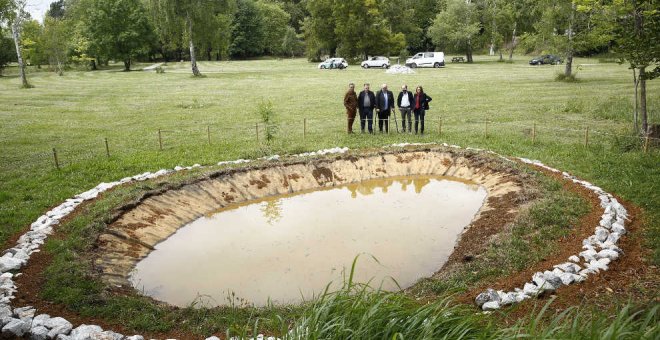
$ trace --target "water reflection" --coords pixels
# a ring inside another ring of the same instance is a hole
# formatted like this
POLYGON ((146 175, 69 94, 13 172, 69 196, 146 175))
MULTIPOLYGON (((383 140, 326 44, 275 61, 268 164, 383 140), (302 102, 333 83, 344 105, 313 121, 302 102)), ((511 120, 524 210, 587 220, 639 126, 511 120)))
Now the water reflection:
POLYGON ((268 302, 287 303, 300 301, 302 297, 308 298, 323 290, 329 281, 342 281, 342 272, 358 254, 369 254, 378 259, 379 263, 365 259, 359 262, 355 279, 365 282, 373 278, 377 285, 383 280, 385 289, 397 289, 397 285, 385 278, 394 278, 404 289, 423 277, 427 277, 440 268, 451 252, 458 236, 480 208, 486 195, 485 190, 477 185, 447 178, 428 176, 415 176, 372 180, 345 186, 264 199, 226 208, 183 227, 171 237, 156 246, 156 250, 138 264, 130 280, 135 287, 153 297, 183 307, 203 295, 209 305, 227 305, 237 301, 262 306, 268 302))

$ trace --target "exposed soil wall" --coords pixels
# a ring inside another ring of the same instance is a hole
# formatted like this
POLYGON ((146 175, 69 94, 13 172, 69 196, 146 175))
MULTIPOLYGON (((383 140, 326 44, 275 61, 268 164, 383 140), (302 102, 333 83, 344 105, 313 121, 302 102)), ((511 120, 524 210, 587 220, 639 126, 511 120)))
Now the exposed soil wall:
MULTIPOLYGON (((151 193, 138 202, 134 202, 121 208, 116 219, 98 239, 95 266, 107 282, 117 285, 129 286, 128 276, 138 262, 152 251, 155 245, 167 238, 183 226, 203 216, 224 207, 268 196, 287 194, 319 188, 348 184, 375 178, 415 175, 435 175, 450 176, 474 182, 484 187, 488 193, 488 198, 471 224, 456 247, 475 249, 467 243, 492 233, 474 229, 482 229, 490 225, 501 225, 513 219, 522 202, 523 188, 530 183, 527 175, 503 164, 503 160, 469 152, 435 149, 428 150, 381 153, 362 156, 340 156, 333 159, 322 159, 305 162, 276 163, 268 166, 216 172, 207 177, 168 191, 151 193)), ((479 243, 485 243, 487 239, 481 239, 479 243)))

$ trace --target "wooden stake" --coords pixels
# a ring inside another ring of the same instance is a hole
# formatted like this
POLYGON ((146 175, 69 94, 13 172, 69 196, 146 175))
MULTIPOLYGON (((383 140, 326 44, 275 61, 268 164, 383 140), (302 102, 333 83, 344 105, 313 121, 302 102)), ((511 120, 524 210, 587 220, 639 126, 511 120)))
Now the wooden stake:
POLYGON ((587 126, 585 130, 585 147, 588 147, 589 139, 589 127, 587 126))
POLYGON ((257 142, 258 144, 259 142, 259 130, 258 123, 255 123, 256 138, 257 142))
POLYGON ((303 141, 307 140, 306 139, 307 123, 307 121, 305 117, 303 120, 303 141))
POLYGON ((58 169, 59 171, 60 167, 58 159, 57 153, 55 148, 52 149, 55 163, 57 169, 58 169))
POLYGON ((162 137, 161 129, 158 129, 159 148, 162 151, 163 150, 162 137))
POLYGON ((440 118, 438 126, 438 133, 440 137, 442 133, 442 121, 440 118))
POLYGON ((107 157, 110 158, 109 147, 107 138, 104 139, 105 144, 106 154, 107 157))
POLYGON ((649 140, 649 136, 647 133, 645 137, 644 148, 644 153, 647 153, 648 152, 649 140))
POLYGON ((536 123, 534 123, 532 131, 532 138, 533 144, 535 144, 536 138, 536 123))
POLYGON ((207 126, 207 132, 208 144, 211 145, 211 139, 210 130, 210 126, 207 126))

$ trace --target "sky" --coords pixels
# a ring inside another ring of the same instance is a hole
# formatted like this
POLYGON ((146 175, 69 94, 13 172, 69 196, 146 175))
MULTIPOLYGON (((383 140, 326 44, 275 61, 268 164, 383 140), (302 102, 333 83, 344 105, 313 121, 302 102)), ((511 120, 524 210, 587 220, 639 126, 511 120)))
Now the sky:
POLYGON ((32 18, 42 22, 46 11, 49 9, 50 3, 55 2, 52 0, 28 0, 27 3, 26 10, 31 14, 32 18))

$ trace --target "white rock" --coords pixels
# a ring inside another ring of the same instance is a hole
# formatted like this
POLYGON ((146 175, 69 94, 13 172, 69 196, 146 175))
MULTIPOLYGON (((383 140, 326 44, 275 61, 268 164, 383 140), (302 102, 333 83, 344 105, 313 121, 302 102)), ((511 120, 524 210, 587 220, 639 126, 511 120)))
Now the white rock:
POLYGON ((545 271, 543 274, 544 279, 551 284, 556 289, 562 286, 562 284, 561 280, 558 275, 551 271, 545 271))
POLYGON ((20 319, 31 318, 35 317, 36 309, 31 306, 25 306, 27 307, 23 307, 14 309, 14 316, 20 319))
POLYGON ((617 233, 621 235, 624 235, 626 232, 626 230, 624 226, 616 222, 612 225, 612 232, 617 233))
POLYGON ((516 302, 515 295, 517 294, 513 293, 509 293, 497 291, 500 298, 500 305, 504 306, 509 305, 510 305, 516 302))
POLYGON ((130 336, 126 337, 126 340, 145 340, 143 336, 139 335, 132 335, 134 336, 130 336))
POLYGON ((50 315, 46 314, 41 314, 34 317, 31 327, 33 327, 32 328, 40 326, 45 326, 45 325, 50 319, 50 315))
POLYGON ((2 333, 3 337, 7 337, 11 338, 16 337, 21 337, 30 330, 30 324, 24 320, 18 319, 13 319, 2 328, 2 333))
POLYGON ((523 293, 528 296, 532 297, 533 296, 537 296, 540 292, 541 291, 539 288, 539 287, 532 283, 525 283, 524 287, 523 288, 523 293))
POLYGON ((73 326, 69 321, 61 317, 55 317, 46 321, 45 326, 50 329, 48 336, 51 339, 55 338, 59 335, 67 335, 72 330, 73 326))
POLYGON ((205 339, 206 340, 219 340, 221 339, 215 336, 212 336, 205 339))
POLYGON ((103 331, 102 327, 95 325, 87 325, 83 324, 72 330, 70 335, 73 340, 99 340, 99 337, 103 331))
POLYGON ((2 256, 4 257, 0 257, 0 272, 5 272, 19 269, 22 265, 24 261, 10 257, 6 257, 2 256))
POLYGON ((0 319, 11 318, 13 315, 13 313, 11 309, 8 305, 4 304, 3 304, 1 305, 0 306, 0 319))
POLYGON ((591 249, 588 249, 584 251, 579 253, 580 257, 581 257, 587 262, 591 261, 596 260, 596 257, 595 257, 597 253, 595 250, 591 249))
POLYGON ((576 263, 580 263, 580 258, 578 256, 574 255, 573 255, 569 257, 568 260, 576 263))
POLYGON ((554 291, 556 288, 553 284, 547 281, 543 273, 539 272, 538 272, 533 275, 532 280, 537 287, 538 287, 540 292, 550 291, 554 291))
POLYGON ((41 325, 39 326, 34 326, 30 329, 29 334, 30 332, 30 340, 44 340, 48 339, 48 334, 49 330, 45 327, 41 325))
POLYGON ((614 244, 618 243, 619 240, 621 236, 622 235, 617 232, 612 232, 608 237, 606 241, 606 242, 610 242, 614 244))
MULTIPOLYGON (((553 267, 558 268, 567 273, 577 274, 581 268, 580 266, 574 263, 568 262, 562 264, 556 265, 553 267)), ((579 257, 578 260, 579 262, 579 257)))
POLYGON ((496 301, 488 301, 490 302, 486 302, 482 307, 482 310, 486 311, 490 311, 499 309, 500 308, 500 304, 496 301))
POLYGON ((476 297, 475 302, 476 303, 478 307, 482 307, 484 303, 491 301, 495 301, 499 302, 500 298, 498 294, 495 290, 489 288, 486 292, 480 294, 476 297))
POLYGON ((619 253, 613 250, 608 249, 604 249, 602 250, 595 256, 599 259, 607 258, 611 260, 615 260, 618 259, 619 255, 619 253))
MULTIPOLYGON (((606 229, 601 227, 597 227, 595 233, 596 238, 597 236, 598 241, 602 242, 606 241, 608 236, 609 236, 609 231, 606 229)), ((613 227, 612 226, 614 232, 614 225, 613 227)))
POLYGON ((559 276, 559 277, 561 280, 563 285, 569 285, 574 282, 576 281, 576 276, 578 277, 580 276, 575 274, 569 273, 565 273, 559 276))

